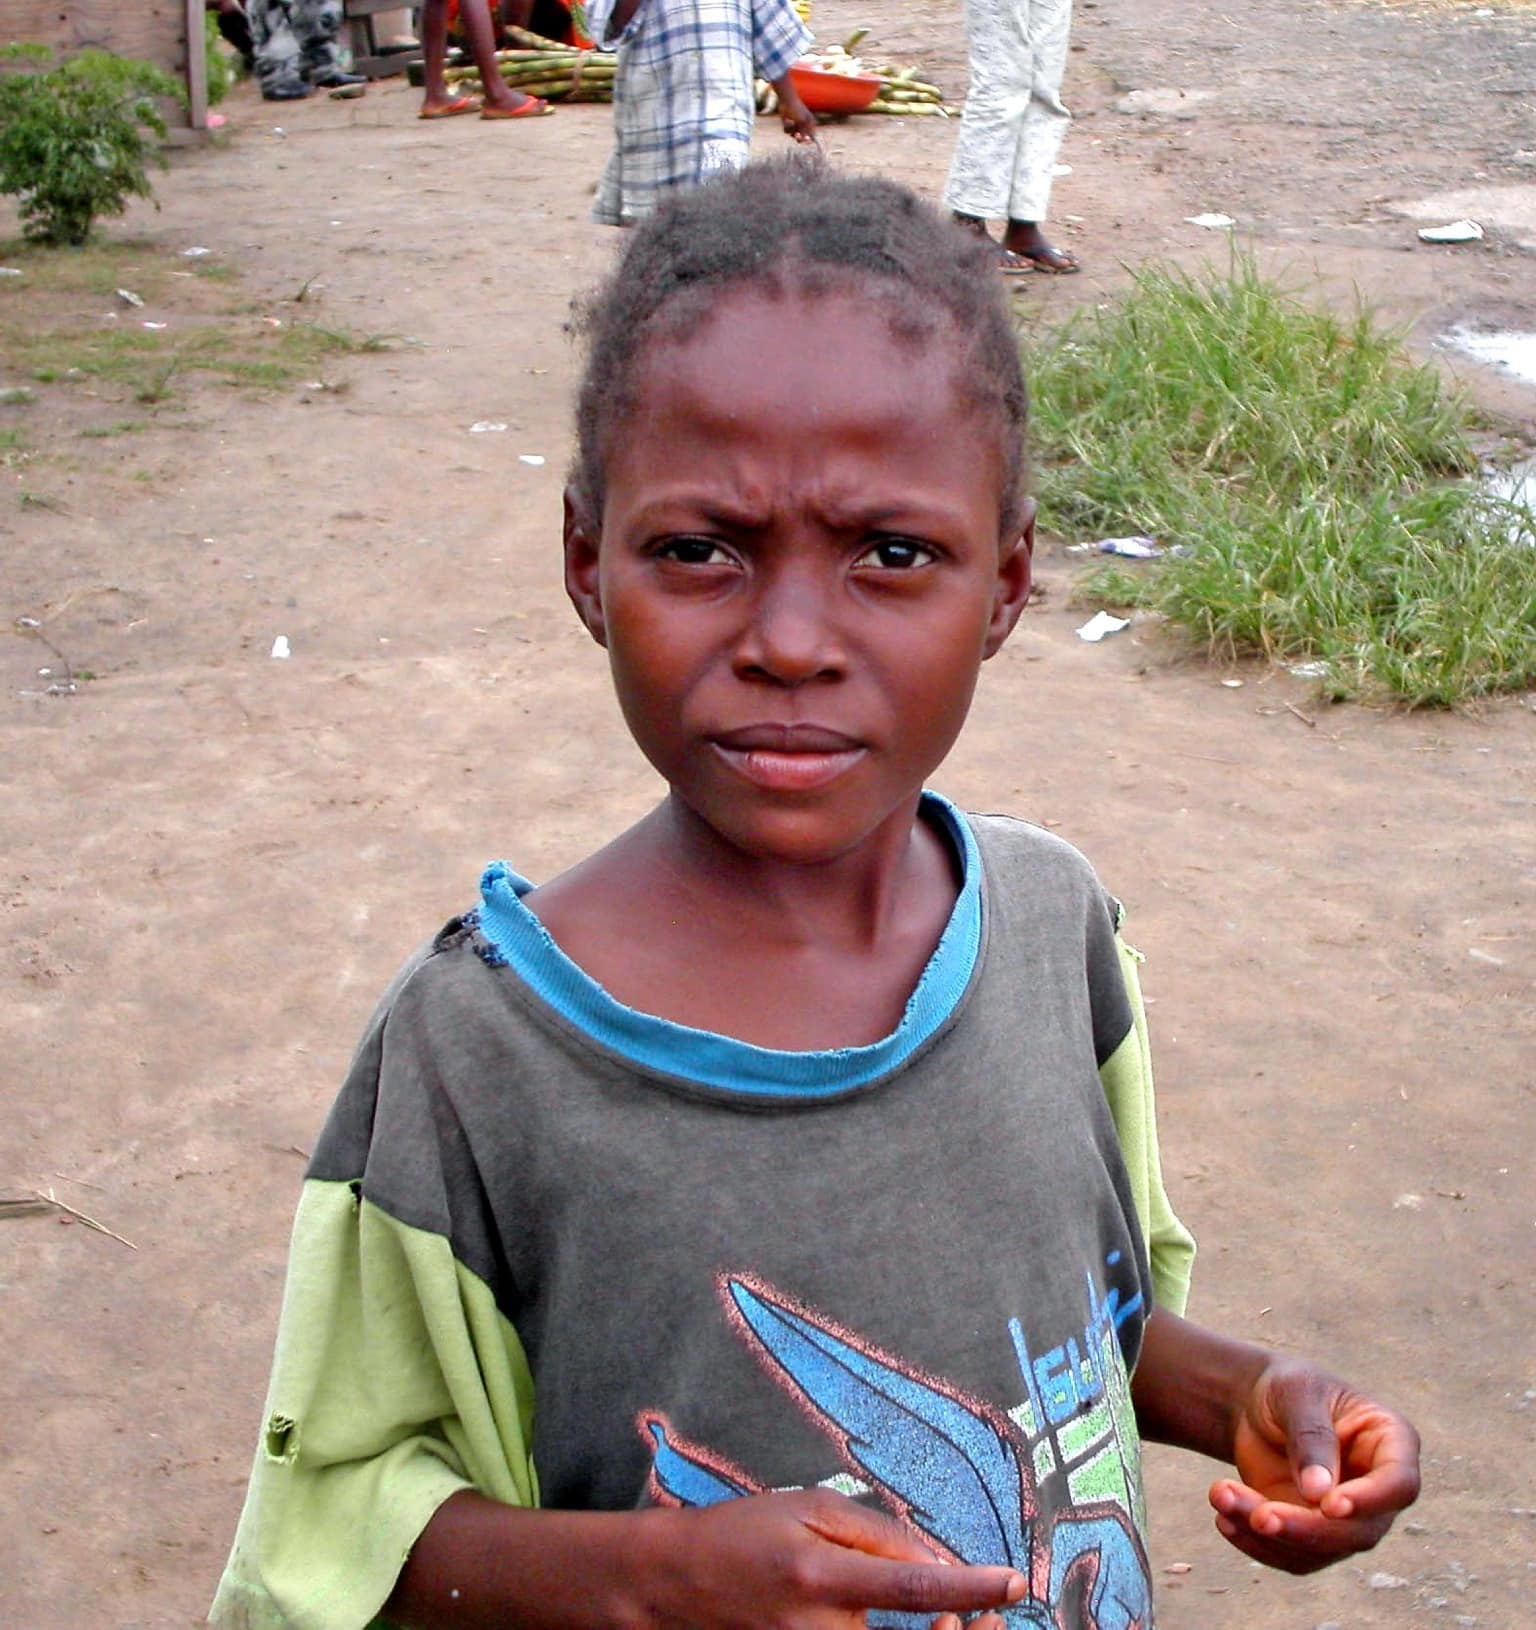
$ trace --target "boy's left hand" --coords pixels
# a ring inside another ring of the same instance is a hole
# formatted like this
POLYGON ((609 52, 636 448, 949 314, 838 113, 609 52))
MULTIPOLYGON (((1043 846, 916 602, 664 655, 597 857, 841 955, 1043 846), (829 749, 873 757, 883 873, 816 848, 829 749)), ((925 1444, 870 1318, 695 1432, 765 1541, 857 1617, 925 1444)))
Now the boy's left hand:
POLYGON ((1238 1550, 1267 1565, 1298 1574, 1314 1572, 1345 1556, 1373 1548, 1386 1533, 1398 1513, 1414 1502, 1419 1492, 1419 1438, 1408 1420, 1311 1364, 1276 1358, 1258 1376, 1236 1428, 1233 1458, 1240 1479, 1218 1479, 1208 1493, 1219 1530, 1238 1550))

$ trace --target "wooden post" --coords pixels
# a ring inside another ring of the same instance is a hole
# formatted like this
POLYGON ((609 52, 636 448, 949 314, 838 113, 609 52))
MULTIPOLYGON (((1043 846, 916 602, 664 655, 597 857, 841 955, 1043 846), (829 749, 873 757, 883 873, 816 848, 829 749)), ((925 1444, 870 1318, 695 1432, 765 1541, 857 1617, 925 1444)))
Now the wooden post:
POLYGON ((207 64, 205 42, 205 0, 185 0, 186 52, 186 75, 189 122, 192 128, 202 131, 207 129, 208 98, 207 89, 207 64))

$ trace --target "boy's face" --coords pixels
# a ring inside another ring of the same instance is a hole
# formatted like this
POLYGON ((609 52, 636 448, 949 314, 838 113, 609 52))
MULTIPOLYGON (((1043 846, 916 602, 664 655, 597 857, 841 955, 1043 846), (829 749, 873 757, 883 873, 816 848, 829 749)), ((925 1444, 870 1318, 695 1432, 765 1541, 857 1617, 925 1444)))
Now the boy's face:
POLYGON ((981 663, 1006 640, 1027 598, 1032 521, 1016 537, 999 538, 1001 457, 997 434, 956 390, 957 347, 945 329, 926 346, 896 340, 877 302, 840 294, 776 300, 749 289, 727 295, 681 342, 655 346, 640 360, 634 410, 613 433, 600 535, 567 499, 567 584, 580 615, 609 653, 617 694, 632 734, 676 795, 730 843, 752 855, 805 863, 836 858, 892 820, 910 822, 916 795, 961 730, 981 663))

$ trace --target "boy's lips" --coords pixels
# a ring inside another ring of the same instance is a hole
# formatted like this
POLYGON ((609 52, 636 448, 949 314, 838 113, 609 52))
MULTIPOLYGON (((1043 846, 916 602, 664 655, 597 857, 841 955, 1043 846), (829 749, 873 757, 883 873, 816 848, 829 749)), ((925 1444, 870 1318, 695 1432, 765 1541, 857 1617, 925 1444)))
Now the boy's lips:
POLYGON ((821 725, 797 724, 757 724, 719 733, 710 739, 718 752, 743 778, 766 790, 794 792, 815 790, 835 780, 861 758, 865 746, 855 738, 821 725))

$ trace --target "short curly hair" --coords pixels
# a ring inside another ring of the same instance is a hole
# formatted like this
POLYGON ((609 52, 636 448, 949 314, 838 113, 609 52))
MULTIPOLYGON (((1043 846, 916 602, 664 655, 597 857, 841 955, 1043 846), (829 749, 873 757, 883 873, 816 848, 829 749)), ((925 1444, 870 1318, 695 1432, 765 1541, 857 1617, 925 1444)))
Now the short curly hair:
POLYGON ((602 517, 609 438, 633 405, 639 364, 649 346, 693 329, 727 291, 747 287, 773 294, 817 295, 854 289, 879 301, 896 336, 918 347, 948 328, 963 353, 957 375, 977 413, 996 422, 1001 454, 1000 526, 1005 533, 1017 525, 1023 506, 1027 396, 1013 320, 984 243, 895 182, 872 176, 846 177, 792 158, 724 173, 697 188, 677 192, 634 231, 618 265, 602 287, 576 307, 573 326, 588 348, 576 410, 577 447, 570 479, 575 499, 596 522, 602 517))

